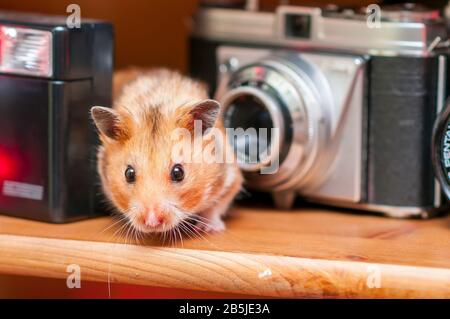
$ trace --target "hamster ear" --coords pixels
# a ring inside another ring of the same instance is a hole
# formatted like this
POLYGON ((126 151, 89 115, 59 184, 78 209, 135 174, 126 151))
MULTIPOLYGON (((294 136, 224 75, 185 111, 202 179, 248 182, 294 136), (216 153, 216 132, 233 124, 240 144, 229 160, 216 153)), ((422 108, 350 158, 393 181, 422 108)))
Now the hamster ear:
POLYGON ((100 134, 114 140, 122 140, 127 138, 128 136, 125 125, 118 112, 111 108, 103 107, 99 106, 95 106, 91 108, 91 115, 98 130, 99 130, 100 134))
POLYGON ((220 104, 214 100, 208 99, 199 102, 193 105, 190 110, 189 113, 192 118, 191 128, 194 129, 194 121, 201 121, 202 125, 202 134, 208 129, 214 127, 215 124, 219 115, 220 109, 220 104))

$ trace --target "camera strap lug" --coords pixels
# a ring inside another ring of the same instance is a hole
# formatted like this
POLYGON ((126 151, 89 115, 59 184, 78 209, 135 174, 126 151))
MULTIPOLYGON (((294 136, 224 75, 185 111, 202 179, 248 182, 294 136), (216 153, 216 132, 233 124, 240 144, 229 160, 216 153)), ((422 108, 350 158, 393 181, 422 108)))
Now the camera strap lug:
POLYGON ((428 53, 432 53, 436 49, 446 49, 450 48, 450 39, 443 41, 441 37, 439 36, 437 36, 431 43, 428 47, 427 50, 428 53))

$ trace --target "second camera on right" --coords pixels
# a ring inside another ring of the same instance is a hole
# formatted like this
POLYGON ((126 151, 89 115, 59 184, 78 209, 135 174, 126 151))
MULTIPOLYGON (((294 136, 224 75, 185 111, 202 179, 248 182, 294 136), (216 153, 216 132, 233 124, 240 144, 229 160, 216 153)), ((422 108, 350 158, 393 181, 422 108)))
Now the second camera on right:
POLYGON ((432 154, 433 126, 449 95, 448 74, 449 49, 445 44, 448 34, 445 21, 438 12, 419 6, 386 7, 375 13, 379 23, 373 23, 368 11, 353 11, 332 7, 326 9, 292 6, 281 6, 273 13, 208 7, 200 10, 196 16, 191 43, 191 70, 193 75, 213 84, 213 93, 223 106, 222 115, 226 128, 255 129, 257 134, 233 135, 230 140, 250 188, 272 193, 277 207, 290 208, 297 195, 318 203, 378 212, 397 217, 427 217, 444 209, 447 202, 433 171, 432 154))

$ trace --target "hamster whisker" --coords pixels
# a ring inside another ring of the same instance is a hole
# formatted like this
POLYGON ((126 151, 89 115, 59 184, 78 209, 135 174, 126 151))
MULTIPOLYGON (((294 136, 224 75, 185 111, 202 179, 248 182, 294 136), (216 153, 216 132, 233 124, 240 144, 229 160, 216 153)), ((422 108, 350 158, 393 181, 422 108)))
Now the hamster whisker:
POLYGON ((127 245, 128 243, 128 234, 130 230, 131 227, 133 227, 129 218, 126 218, 126 223, 123 224, 121 228, 119 228, 119 230, 115 232, 113 236, 118 235, 122 238, 122 237, 126 237, 124 238, 124 244, 127 245))
POLYGON ((136 206, 132 206, 122 212, 124 215, 127 215, 135 211, 138 207, 136 206))
POLYGON ((165 244, 165 242, 167 235, 166 225, 164 223, 163 227, 163 231, 164 237, 163 244, 165 244))
POLYGON ((193 229, 193 225, 184 220, 180 223, 180 226, 184 231, 188 237, 188 238, 193 239, 200 237, 206 240, 207 242, 207 239, 193 229))
POLYGON ((192 238, 188 228, 187 227, 184 223, 185 222, 180 222, 179 227, 181 230, 184 236, 185 234, 189 239, 192 238))
POLYGON ((134 243, 138 243, 137 240, 136 233, 137 229, 134 227, 132 227, 130 235, 131 238, 133 239, 134 243))
MULTIPOLYGON (((179 224, 184 223, 187 225, 188 223, 190 227, 191 225, 189 224, 192 224, 191 221, 196 222, 200 222, 202 221, 197 220, 196 217, 201 217, 197 215, 188 211, 182 209, 176 205, 172 204, 171 206, 173 207, 176 214, 180 221, 179 224)), ((204 225, 209 226, 209 224, 202 222, 204 225)))
POLYGON ((199 223, 205 226, 209 227, 210 225, 210 220, 205 218, 204 221, 199 218, 199 216, 195 216, 196 215, 192 216, 186 216, 185 219, 190 221, 194 221, 195 223, 199 223))
POLYGON ((134 233, 136 229, 130 222, 129 224, 129 229, 127 233, 127 237, 129 240, 129 245, 136 244, 136 241, 134 239, 134 233))
POLYGON ((134 226, 130 225, 130 229, 128 234, 130 245, 136 244, 135 240, 134 239, 134 233, 135 229, 134 226))
POLYGON ((189 222, 191 216, 188 216, 184 221, 183 219, 183 223, 185 223, 185 227, 191 231, 189 232, 193 234, 193 238, 198 238, 198 237, 206 241, 210 244, 212 243, 200 232, 202 231, 206 234, 207 232, 193 224, 189 222))
POLYGON ((182 234, 179 227, 174 228, 176 229, 179 235, 181 243, 182 248, 184 245, 182 237, 182 234))
MULTIPOLYGON (((164 231, 164 235, 168 242, 167 244, 170 245, 171 241, 171 230, 169 229, 165 230, 165 227, 163 227, 164 231)), ((165 245, 165 242, 164 243, 165 245)))
POLYGON ((126 221, 127 218, 120 218, 122 219, 118 220, 124 224, 121 224, 120 228, 116 229, 117 230, 113 233, 113 237, 121 230, 125 227, 127 222, 126 221))
POLYGON ((119 218, 100 233, 106 232, 105 231, 118 225, 119 224, 123 223, 119 229, 115 231, 113 235, 110 237, 114 237, 117 235, 123 236, 122 231, 128 230, 128 227, 133 227, 129 218, 129 213, 130 213, 138 207, 133 206, 128 209, 124 211, 119 215, 120 214, 114 214, 116 215, 112 217, 115 218, 119 218))
POLYGON ((164 245, 165 241, 165 235, 166 237, 165 230, 165 225, 163 225, 163 231, 159 234, 156 235, 162 240, 162 244, 164 245))
POLYGON ((127 223, 126 226, 126 231, 124 237, 125 235, 124 241, 125 239, 125 245, 128 245, 128 234, 130 230, 130 224, 127 223))
POLYGON ((210 226, 210 221, 209 219, 202 216, 182 209, 176 205, 172 204, 173 208, 175 208, 175 212, 178 213, 180 213, 182 218, 179 217, 181 216, 177 216, 182 220, 188 220, 202 223, 203 224, 206 226, 210 226))
POLYGON ((211 221, 210 219, 197 214, 192 214, 188 215, 200 221, 203 221, 209 225, 211 221))
POLYGON ((125 223, 117 230, 116 230, 112 236, 112 237, 116 237, 116 236, 121 238, 123 233, 126 228, 127 224, 125 223))
MULTIPOLYGON (((127 219, 127 216, 120 216, 119 218, 114 221, 113 222, 113 223, 109 225, 105 228, 98 233, 101 234, 102 234, 113 227, 118 225, 118 224, 122 222, 126 219, 127 219)), ((114 216, 113 218, 118 218, 114 216)))
POLYGON ((175 235, 173 228, 170 231, 170 243, 173 248, 175 245, 175 240, 176 242, 175 235))
POLYGON ((134 230, 135 234, 135 240, 140 246, 141 244, 141 234, 140 229, 139 231, 136 227, 134 230))
POLYGON ((192 224, 189 223, 185 221, 183 221, 180 225, 185 231, 189 238, 196 238, 198 236, 194 231, 192 228, 192 224))

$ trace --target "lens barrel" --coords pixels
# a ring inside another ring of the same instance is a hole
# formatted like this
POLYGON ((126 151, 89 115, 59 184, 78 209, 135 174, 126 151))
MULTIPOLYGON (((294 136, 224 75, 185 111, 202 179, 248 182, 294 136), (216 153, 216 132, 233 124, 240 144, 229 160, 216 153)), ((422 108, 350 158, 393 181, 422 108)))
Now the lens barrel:
POLYGON ((230 92, 224 101, 225 108, 224 115, 224 123, 227 128, 242 129, 242 134, 229 135, 230 141, 233 146, 242 170, 245 172, 258 172, 276 158, 282 158, 287 154, 292 136, 292 123, 288 112, 282 102, 276 91, 262 83, 254 83, 254 86, 243 86, 235 89, 230 92))
POLYGON ((256 129, 256 135, 246 134, 237 138, 233 135, 230 140, 238 159, 238 163, 245 175, 247 183, 250 187, 271 192, 299 189, 311 185, 317 181, 317 174, 323 175, 327 168, 321 167, 318 159, 326 147, 330 136, 332 111, 331 93, 327 83, 318 69, 298 55, 281 53, 263 58, 255 63, 244 66, 232 73, 223 94, 219 99, 223 108, 222 114, 225 128, 249 130, 256 129), (256 155, 252 157, 250 149, 253 145, 256 155), (261 134, 261 129, 266 130, 268 134, 261 134))

